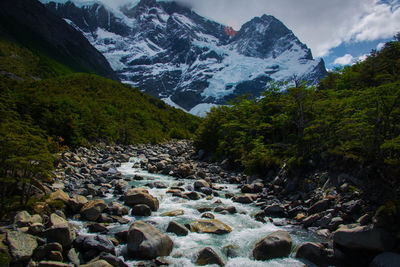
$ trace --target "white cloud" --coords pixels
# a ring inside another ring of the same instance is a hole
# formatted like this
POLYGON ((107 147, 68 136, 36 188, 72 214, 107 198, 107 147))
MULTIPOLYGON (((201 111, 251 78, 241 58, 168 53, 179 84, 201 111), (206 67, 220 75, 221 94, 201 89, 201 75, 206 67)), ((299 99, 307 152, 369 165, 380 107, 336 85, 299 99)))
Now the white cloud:
POLYGON ((369 54, 365 54, 360 56, 357 58, 357 61, 360 62, 364 61, 368 58, 369 54))
POLYGON ((378 50, 380 50, 384 47, 385 43, 379 43, 376 48, 378 50))
POLYGON ((334 62, 335 65, 343 65, 341 66, 347 65, 351 65, 353 63, 354 59, 353 55, 347 54, 342 57, 336 58, 334 62))

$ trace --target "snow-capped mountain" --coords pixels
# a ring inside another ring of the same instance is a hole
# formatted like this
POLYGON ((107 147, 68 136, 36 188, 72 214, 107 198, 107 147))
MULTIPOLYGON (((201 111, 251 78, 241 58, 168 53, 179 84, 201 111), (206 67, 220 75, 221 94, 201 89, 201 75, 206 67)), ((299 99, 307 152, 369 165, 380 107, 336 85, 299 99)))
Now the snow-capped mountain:
POLYGON ((131 84, 154 96, 161 98, 169 104, 182 108, 194 114, 202 114, 215 104, 222 104, 240 94, 247 93, 259 96, 270 81, 292 81, 294 77, 314 84, 327 74, 323 60, 314 60, 310 51, 282 22, 271 16, 256 17, 247 23, 237 32, 231 28, 200 16, 189 8, 175 2, 158 2, 154 0, 143 0, 116 9, 107 6, 98 1, 66 0, 40 0, 52 11, 83 32, 88 39, 108 60, 123 82, 131 84))

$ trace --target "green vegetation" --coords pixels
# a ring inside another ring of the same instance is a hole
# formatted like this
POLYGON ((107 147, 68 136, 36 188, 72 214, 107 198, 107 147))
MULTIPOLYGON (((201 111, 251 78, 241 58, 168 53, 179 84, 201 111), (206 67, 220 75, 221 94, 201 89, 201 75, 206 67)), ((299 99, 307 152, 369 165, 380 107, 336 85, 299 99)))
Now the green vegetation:
POLYGON ((46 56, 35 52, 17 43, 3 39, 0 43, 0 197, 1 210, 0 215, 14 209, 31 205, 32 187, 36 184, 50 179, 49 173, 53 168, 53 158, 52 154, 68 147, 86 146, 100 142, 124 144, 155 143, 174 138, 190 138, 197 128, 200 119, 168 106, 162 101, 141 92, 136 88, 91 74, 73 73, 69 68, 46 56))
POLYGON ((229 106, 214 108, 205 119, 198 129, 195 140, 196 148, 214 152, 217 158, 227 157, 232 163, 245 168, 248 173, 267 174, 269 170, 277 170, 284 166, 289 170, 306 169, 310 162, 329 165, 335 167, 368 166, 371 173, 382 174, 394 179, 400 174, 400 34, 395 41, 388 42, 380 52, 375 51, 364 61, 331 73, 315 88, 300 84, 282 91, 276 86, 269 88, 260 100, 248 98, 237 99, 229 106))

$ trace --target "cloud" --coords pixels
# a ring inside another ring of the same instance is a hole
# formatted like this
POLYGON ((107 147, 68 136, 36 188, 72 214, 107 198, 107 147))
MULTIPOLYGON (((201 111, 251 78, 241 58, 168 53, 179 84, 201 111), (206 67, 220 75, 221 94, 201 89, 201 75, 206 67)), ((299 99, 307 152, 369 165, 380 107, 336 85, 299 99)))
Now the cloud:
POLYGON ((385 43, 379 43, 376 48, 378 50, 380 50, 384 47, 385 43))
POLYGON ((353 62, 354 61, 354 57, 351 55, 349 54, 344 55, 343 57, 339 57, 335 59, 334 64, 336 65, 340 65, 344 66, 345 65, 351 65, 353 62))
POLYGON ((365 54, 360 56, 357 58, 357 61, 360 62, 364 61, 368 58, 369 54, 365 54))

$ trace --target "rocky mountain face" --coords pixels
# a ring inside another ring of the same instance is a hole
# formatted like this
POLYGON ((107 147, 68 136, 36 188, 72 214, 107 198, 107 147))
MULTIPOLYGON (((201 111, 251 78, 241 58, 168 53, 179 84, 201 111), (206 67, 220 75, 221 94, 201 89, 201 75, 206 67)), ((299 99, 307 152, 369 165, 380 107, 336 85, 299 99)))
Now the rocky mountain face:
POLYGON ((35 0, 2 0, 0 3, 0 37, 10 39, 39 52, 45 54, 76 71, 95 73, 115 80, 119 79, 104 56, 89 43, 87 39, 81 33, 47 9, 39 2, 35 0))
POLYGON ((216 104, 223 104, 240 94, 250 93, 258 97, 270 81, 293 81, 293 78, 315 84, 327 74, 323 60, 314 60, 310 51, 282 22, 271 16, 256 17, 247 23, 237 32, 231 28, 200 16, 187 7, 175 2, 158 2, 154 0, 145 0, 121 7, 117 10, 109 7, 98 1, 73 2, 65 0, 40 0, 53 12, 81 31, 88 39, 108 60, 123 82, 131 84, 152 95, 162 99, 171 105, 178 106, 194 114, 200 115, 216 104))

